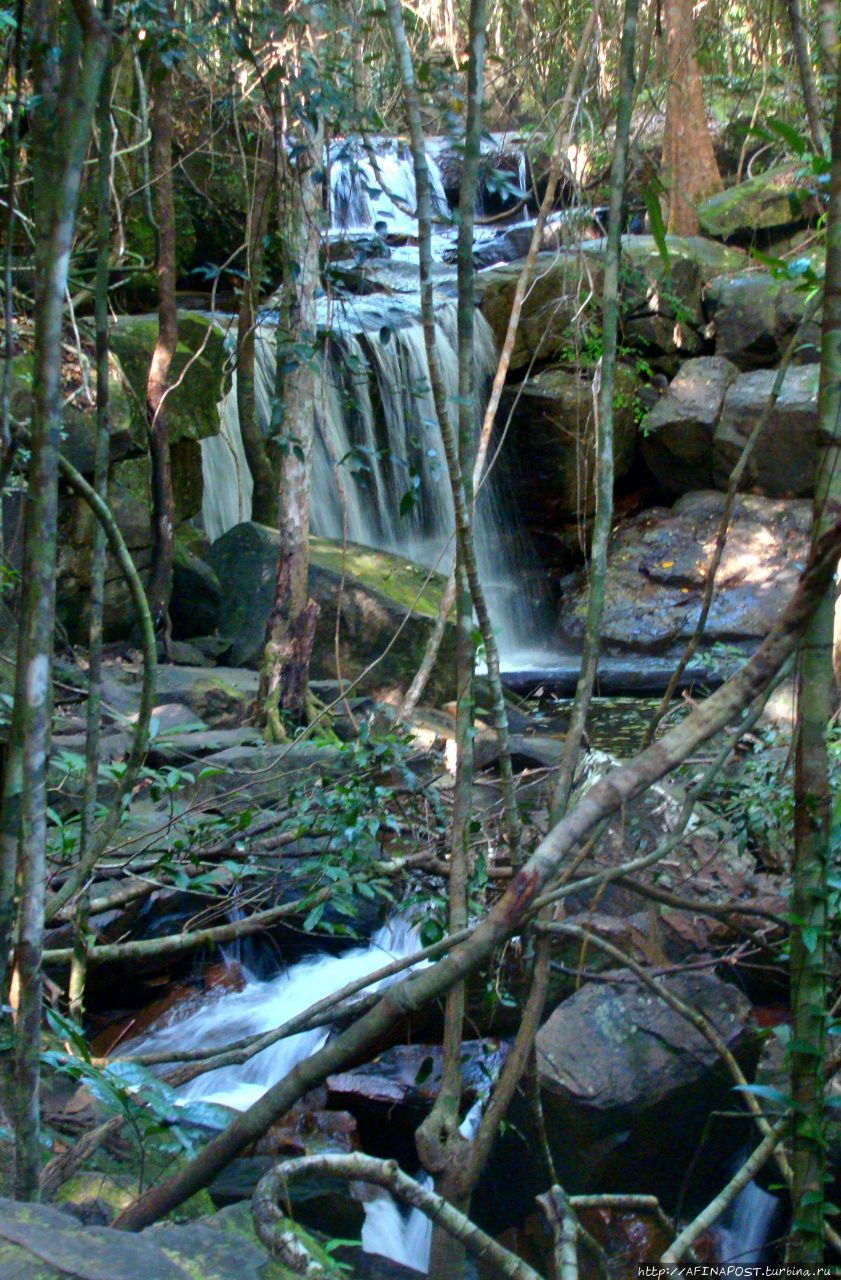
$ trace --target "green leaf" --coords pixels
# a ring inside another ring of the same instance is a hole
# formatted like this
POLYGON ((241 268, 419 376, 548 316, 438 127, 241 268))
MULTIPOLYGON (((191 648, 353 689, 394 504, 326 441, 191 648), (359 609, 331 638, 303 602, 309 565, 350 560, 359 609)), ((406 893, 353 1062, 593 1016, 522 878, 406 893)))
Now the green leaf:
POLYGON ((652 234, 656 245, 668 273, 671 268, 666 236, 666 231, 659 199, 659 193, 655 185, 651 184, 643 190, 643 198, 645 202, 652 234))

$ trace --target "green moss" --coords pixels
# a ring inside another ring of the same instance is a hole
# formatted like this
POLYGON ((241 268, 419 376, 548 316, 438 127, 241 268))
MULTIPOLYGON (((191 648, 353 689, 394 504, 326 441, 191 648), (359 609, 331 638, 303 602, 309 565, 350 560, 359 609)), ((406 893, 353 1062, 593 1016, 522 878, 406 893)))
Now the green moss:
POLYGON ((791 165, 786 165, 768 171, 744 182, 735 185, 701 202, 697 211, 701 229, 708 235, 726 238, 741 232, 748 233, 762 229, 783 226, 798 220, 797 193, 801 185, 797 180, 795 171, 791 165))
MULTIPOLYGON (((406 608, 413 607, 414 611, 426 617, 436 617, 446 583, 445 576, 435 573, 427 583, 428 570, 399 556, 353 543, 347 543, 344 553, 344 570, 346 576, 355 578, 365 586, 381 593, 397 604, 406 608)), ((326 538, 310 537, 310 559, 312 564, 337 574, 342 572, 343 552, 341 543, 326 538)))
MULTIPOLYGON (((219 433, 218 403, 225 390, 226 355, 222 331, 208 319, 195 313, 181 311, 178 322, 178 342, 171 369, 171 383, 175 388, 166 399, 166 417, 171 444, 180 440, 199 440, 219 433)), ((158 321, 156 315, 122 317, 112 330, 111 342, 121 361, 132 390, 137 413, 144 411, 148 370, 158 333, 158 321)))

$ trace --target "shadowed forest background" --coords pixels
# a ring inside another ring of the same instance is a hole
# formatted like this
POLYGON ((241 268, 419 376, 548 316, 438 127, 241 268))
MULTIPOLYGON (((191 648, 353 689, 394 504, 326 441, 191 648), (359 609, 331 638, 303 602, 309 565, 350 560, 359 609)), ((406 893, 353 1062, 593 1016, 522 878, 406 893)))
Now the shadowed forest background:
POLYGON ((46 1280, 243 1280, 304 1276, 380 1280, 627 1280, 640 1274, 836 1275, 841 1264, 841 743, 836 571, 841 548, 841 48, 837 0, 593 0, 273 0, 5 0, 0 8, 0 339, 0 1274, 46 1280))

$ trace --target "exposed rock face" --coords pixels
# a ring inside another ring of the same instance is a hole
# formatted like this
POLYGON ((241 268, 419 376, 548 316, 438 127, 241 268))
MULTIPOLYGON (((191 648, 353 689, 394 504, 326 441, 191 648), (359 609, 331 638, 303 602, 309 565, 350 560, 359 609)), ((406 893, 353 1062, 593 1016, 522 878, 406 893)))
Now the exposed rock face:
MULTIPOLYGON (((671 355, 693 355, 699 350, 705 321, 701 297, 706 282, 722 273, 739 270, 745 259, 741 252, 701 238, 668 237, 669 266, 667 270, 652 236, 624 236, 621 309, 624 333, 671 355)), ((597 308, 603 282, 604 240, 588 241, 562 252, 539 256, 535 277, 524 304, 510 369, 522 369, 533 357, 545 361, 569 350, 572 344, 571 325, 590 306, 597 308)), ((476 282, 477 300, 499 343, 504 337, 521 263, 513 263, 479 272, 476 282)))
MULTIPOLYGON (((594 509, 595 435, 593 380, 561 367, 550 367, 505 391, 499 417, 504 422, 512 415, 505 449, 514 454, 514 485, 523 523, 536 534, 582 510, 590 513, 594 509)), ((635 409, 636 375, 628 366, 618 366, 616 373, 614 428, 614 456, 616 480, 626 475, 634 458, 637 433, 635 409)))
MULTIPOLYGON (((442 579, 435 577, 412 608, 426 577, 425 571, 394 555, 353 544, 347 546, 343 586, 341 568, 341 546, 324 539, 311 539, 309 590, 320 606, 311 671, 312 677, 354 679, 381 654, 404 622, 399 640, 355 691, 367 692, 405 689, 421 659, 442 590, 442 579), (341 610, 340 641, 341 673, 336 673, 334 641, 337 601, 341 610)), ((210 548, 209 563, 219 579, 223 591, 219 625, 220 633, 230 641, 233 664, 256 667, 262 657, 266 623, 273 598, 279 542, 278 532, 254 523, 243 523, 228 531, 210 548)), ((432 697, 450 693, 454 658, 454 627, 448 626, 431 684, 432 697)))
MULTIPOLYGON (((680 1164, 680 1141, 703 1126, 703 1116, 730 1097, 731 1081, 722 1070, 716 1051, 687 1018, 677 1013, 643 984, 617 976, 616 981, 589 984, 558 1006, 537 1034, 537 1059, 550 1141, 566 1164, 576 1152, 577 1179, 599 1178, 610 1159, 624 1165, 641 1155, 651 1167, 657 1165, 656 1151, 671 1153, 664 1163, 674 1173, 675 1160, 680 1164)), ((668 992, 703 1012, 732 1051, 754 1054, 749 1000, 736 988, 707 973, 687 973, 659 979, 668 992)), ((642 1168, 640 1181, 649 1183, 658 1176, 656 1168, 642 1168)))
MULTIPOLYGON (((807 303, 807 296, 794 281, 775 280, 769 273, 761 272, 735 276, 725 275, 712 279, 705 290, 704 305, 714 333, 716 354, 728 358, 744 369, 766 366, 779 361, 802 320, 807 303)), ((794 358, 796 364, 819 359, 821 308, 805 328, 794 358)))
MULTIPOLYGON (((771 497, 806 497, 813 493, 818 444, 817 435, 817 401, 820 367, 817 363, 788 369, 780 394, 748 462, 742 488, 755 490, 771 497)), ((731 472, 741 454, 745 441, 761 417, 768 403, 776 376, 774 370, 757 370, 743 375, 734 381, 727 391, 715 436, 713 456, 713 480, 716 487, 725 489, 731 472)))
POLYGON ((736 365, 720 357, 703 357, 687 361, 669 386, 668 391, 654 406, 643 421, 641 432, 642 453, 648 467, 664 494, 674 498, 686 492, 712 487, 713 482, 713 436, 720 417, 727 389, 738 375, 736 365))
MULTIPOLYGON (((614 535, 610 548, 602 642, 609 649, 646 654, 676 650, 692 633, 699 612, 707 567, 714 549, 724 494, 705 491, 684 496, 669 510, 654 508, 627 522, 614 535)), ((707 646, 720 642, 753 644, 762 639, 782 612, 793 591, 807 553, 811 507, 807 501, 777 501, 755 496, 739 497, 717 580, 717 588, 704 632, 707 646)), ((560 617, 564 636, 572 643, 581 642, 586 611, 586 585, 578 576, 567 581, 568 599, 560 617)))
POLYGON ((808 220, 818 215, 820 205, 812 198, 800 199, 804 183, 798 175, 798 167, 791 164, 777 167, 744 182, 735 185, 700 202, 697 212, 701 230, 706 235, 726 240, 751 241, 760 230, 768 233, 788 228, 794 223, 808 220))

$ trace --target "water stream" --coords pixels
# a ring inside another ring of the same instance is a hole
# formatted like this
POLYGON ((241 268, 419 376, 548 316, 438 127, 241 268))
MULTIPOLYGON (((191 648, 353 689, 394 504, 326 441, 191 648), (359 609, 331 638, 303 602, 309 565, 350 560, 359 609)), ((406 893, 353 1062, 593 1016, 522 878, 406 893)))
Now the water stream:
MULTIPOLYGON (((246 971, 245 987, 239 991, 223 991, 192 1009, 181 1007, 129 1047, 133 1052, 208 1049, 272 1030, 358 978, 373 972, 394 960, 408 956, 420 948, 417 928, 396 917, 376 933, 367 947, 354 948, 339 956, 315 955, 263 981, 246 971)), ((324 1027, 288 1037, 267 1048, 242 1065, 209 1071, 178 1089, 181 1098, 209 1102, 240 1110, 247 1108, 298 1064, 322 1047, 330 1032, 324 1027)), ((432 1223, 418 1209, 405 1214, 387 1193, 365 1203, 366 1218, 362 1234, 363 1248, 425 1272, 427 1267, 432 1223)), ((481 1114, 481 1103, 475 1103, 461 1126, 466 1136, 472 1136, 481 1114)))

